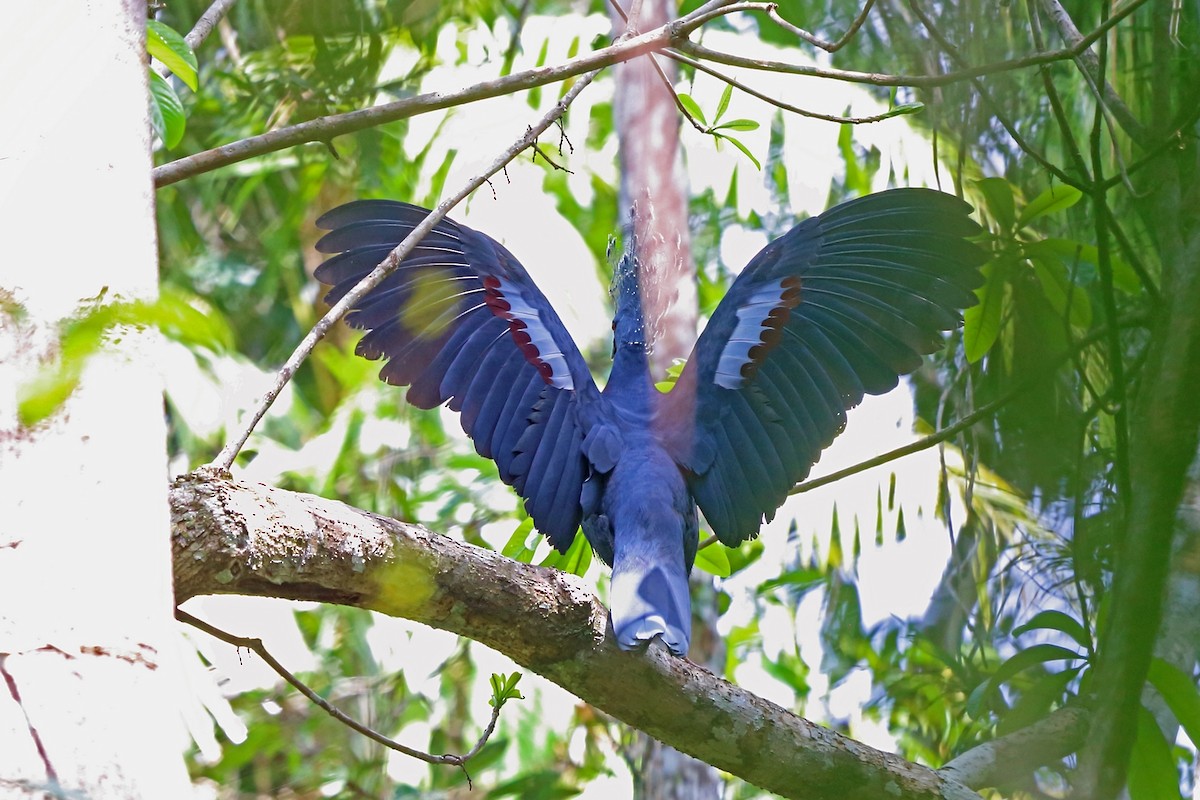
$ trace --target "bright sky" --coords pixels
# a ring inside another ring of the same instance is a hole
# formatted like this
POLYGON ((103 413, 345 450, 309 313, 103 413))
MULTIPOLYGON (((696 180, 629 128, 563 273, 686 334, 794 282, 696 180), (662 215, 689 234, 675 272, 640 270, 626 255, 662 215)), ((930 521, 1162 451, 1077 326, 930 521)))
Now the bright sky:
MULTIPOLYGON (((859 712, 870 686, 865 675, 854 675, 831 693, 816 668, 820 663, 820 593, 809 594, 796 625, 776 606, 755 606, 749 596, 754 586, 795 558, 785 534, 795 518, 805 556, 815 533, 825 549, 835 503, 845 537, 853 535, 856 514, 864 532, 864 551, 858 565, 864 620, 868 626, 890 615, 906 618, 922 614, 950 552, 947 531, 933 516, 938 453, 929 451, 792 499, 763 531, 764 558, 725 585, 736 601, 720 623, 723 632, 759 613, 766 652, 797 651, 813 669, 809 718, 848 720, 854 736, 886 750, 895 747, 883 726, 863 721, 859 712), (897 475, 897 503, 906 509, 907 541, 874 548, 876 496, 894 469, 897 475)), ((496 197, 486 187, 451 215, 500 240, 525 264, 580 344, 611 335, 603 287, 598 282, 582 239, 558 214, 542 187, 543 168, 522 157, 494 182, 496 197)), ((494 99, 459 110, 414 118, 405 147, 415 154, 445 121, 434 148, 456 148, 459 152, 445 184, 450 191, 463 184, 540 115, 522 97, 494 99)), ((912 401, 906 383, 887 396, 869 399, 851 414, 846 431, 822 457, 813 475, 826 473, 912 441, 912 401)), ((786 115, 785 154, 793 212, 819 214, 842 164, 836 156, 836 125, 786 115)), ((207 598, 195 602, 202 617, 240 633, 263 636, 274 653, 297 672, 314 666, 284 603, 244 598, 207 598)), ((437 669, 456 646, 456 638, 399 620, 378 617, 370 639, 383 669, 404 669, 413 689, 438 696, 437 669)), ((760 173, 732 147, 716 151, 711 140, 685 125, 682 135, 692 193, 712 187, 722 196, 736 167, 740 213, 774 211, 760 173)), ((855 129, 857 142, 882 152, 879 181, 886 181, 890 165, 912 185, 934 185, 930 146, 899 118, 855 129)), ((864 115, 886 110, 872 98, 849 85, 753 72, 743 79, 760 90, 822 112, 864 115)), ((178 392, 197 399, 184 415, 216 426, 250 404, 266 380, 241 366, 226 364, 222 384, 178 392), (242 387, 230 401, 230 385, 242 387)), ((502 23, 494 33, 479 25, 464 38, 471 64, 438 66, 426 79, 424 90, 454 90, 494 75, 510 34, 502 23)), ((531 17, 526 24, 525 49, 514 69, 532 66, 545 40, 548 44, 546 63, 561 62, 576 34, 585 45, 610 29, 605 17, 572 19, 531 17)), ((342 438, 344 419, 329 433, 295 453, 259 439, 260 454, 242 476, 272 484, 281 472, 331 464, 342 438)), ((505 713, 539 715, 552 730, 568 730, 574 702, 566 693, 528 673, 520 686, 528 698, 505 713)), ((201 637, 192 637, 230 679, 227 691, 274 682, 274 676, 254 658, 241 658, 201 637)), ((579 147, 568 156, 573 192, 584 201, 590 196, 589 172, 615 183, 615 146, 599 154, 579 147)), ((790 708, 796 704, 791 691, 752 659, 737 668, 739 684, 790 708)), ((743 264, 767 241, 761 232, 734 227, 724 231, 720 252, 729 264, 743 264)), ((611 86, 600 82, 581 94, 567 118, 567 135, 582 144, 591 104, 608 100, 611 86)), ((482 722, 487 708, 487 675, 517 669, 509 660, 478 645, 473 648, 482 680, 473 698, 482 722)), ((722 50, 771 57, 773 53, 752 37, 716 32, 705 34, 704 44, 722 50)), ((735 91, 726 117, 768 120, 775 110, 735 91)), ((724 85, 703 75, 689 91, 703 109, 714 109, 724 85)), ((629 775, 593 782, 586 796, 607 798, 629 795, 629 775)), ((402 443, 407 434, 402 424, 377 420, 370 441, 402 443)), ((406 727, 400 739, 416 747, 427 747, 429 731, 438 724, 437 711, 431 723, 406 727)), ((397 756, 390 768, 398 779, 418 781, 428 767, 397 756)), ((765 160, 769 125, 742 136, 750 150, 765 160)), ((512 532, 510 523, 484 533, 499 548, 512 532)), ((389 67, 399 73, 411 61, 401 52, 389 67)), ((542 107, 556 101, 555 87, 545 88, 542 107)), ((189 379, 181 374, 168 385, 186 386, 189 379)), ((446 51, 453 46, 454 31, 446 30, 446 51)), ((434 152, 427 163, 441 164, 441 153, 434 152)), ((620 772, 624 763, 616 757, 609 762, 620 772)), ((777 56, 795 60, 795 50, 777 56)), ((276 407, 287 409, 286 395, 276 407)))

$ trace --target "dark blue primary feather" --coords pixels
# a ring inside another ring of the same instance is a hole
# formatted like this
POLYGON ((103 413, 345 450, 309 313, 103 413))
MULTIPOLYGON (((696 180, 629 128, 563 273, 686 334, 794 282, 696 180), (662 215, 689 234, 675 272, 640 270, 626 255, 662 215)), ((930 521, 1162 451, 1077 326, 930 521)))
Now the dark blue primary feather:
MULTIPOLYGON (((974 303, 982 254, 965 239, 978 232, 965 203, 939 192, 903 188, 852 201, 803 222, 756 254, 719 304, 672 392, 661 396, 652 383, 647 357, 651 338, 643 312, 644 276, 634 243, 615 271, 614 365, 602 394, 557 315, 517 260, 492 238, 445 219, 346 316, 349 324, 367 330, 356 351, 367 358, 387 360, 379 374, 390 383, 409 386, 408 401, 425 409, 445 403, 456 412, 479 453, 496 461, 502 479, 517 489, 537 527, 560 551, 569 547, 580 524, 599 556, 613 567, 610 612, 617 642, 628 649, 660 636, 675 653, 686 654, 691 631, 687 577, 696 556, 699 508, 720 540, 732 546, 756 534, 845 424, 845 412, 868 394, 885 393, 941 344, 941 332, 957 326, 961 309, 974 303)), ((315 271, 333 304, 378 264, 429 212, 416 206, 374 199, 341 206, 317 221, 330 231, 316 246, 332 256, 315 271)))
POLYGON ((668 450, 688 475, 689 489, 720 541, 732 546, 756 534, 764 518, 770 520, 792 486, 804 478, 824 447, 845 427, 845 411, 859 403, 865 394, 885 393, 942 343, 941 332, 959 325, 959 310, 976 303, 973 291, 980 283, 981 251, 965 239, 979 232, 966 204, 942 192, 902 188, 851 201, 798 225, 758 253, 734 282, 699 339, 677 385, 662 406, 658 418, 668 450))

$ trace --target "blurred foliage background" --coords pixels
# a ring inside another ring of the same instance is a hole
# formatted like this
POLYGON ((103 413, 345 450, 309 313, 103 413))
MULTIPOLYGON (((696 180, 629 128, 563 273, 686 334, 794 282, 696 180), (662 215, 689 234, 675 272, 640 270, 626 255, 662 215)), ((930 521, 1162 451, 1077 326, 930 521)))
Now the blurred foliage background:
MULTIPOLYGON (((730 115, 758 121, 758 130, 737 135, 761 164, 686 128, 693 244, 702 313, 709 313, 754 248, 829 204, 895 184, 929 184, 963 194, 976 206, 992 256, 978 307, 900 394, 901 439, 866 442, 868 455, 946 426, 993 401, 1000 410, 925 455, 876 469, 848 487, 803 494, 762 537, 733 552, 715 544, 699 560, 716 582, 727 677, 847 734, 934 766, 991 737, 1031 724, 1085 694, 1120 541, 1116 515, 1128 486, 1128 411, 1137 398, 1153 332, 1147 324, 1162 296, 1164 230, 1143 192, 1139 159, 1190 139, 1200 105, 1193 8, 1179 14, 1172 54, 1155 60, 1152 25, 1121 24, 1102 40, 1113 84, 1144 128, 1141 142, 1096 116, 1095 95, 1070 61, 923 88, 853 87, 767 73, 728 72, 831 114, 921 101, 925 111, 868 128, 804 122, 735 92, 730 115), (858 569, 878 555, 921 560, 935 577, 925 586, 900 569, 858 569), (1113 176, 1105 209, 1055 173, 1113 176), (864 603, 915 594, 911 612, 863 614, 864 603)), ((159 189, 158 212, 163 288, 202 314, 213 335, 177 338, 167 370, 173 474, 203 465, 219 449, 235 420, 326 307, 313 277, 316 216, 354 197, 390 197, 433 206, 474 163, 500 151, 562 93, 553 85, 505 99, 439 112, 247 161, 159 189)), ((177 145, 157 152, 159 163, 296 122, 554 62, 607 41, 609 26, 602 3, 245 0, 198 51, 199 89, 177 88, 187 123, 177 145)), ((348 730, 270 677, 246 678, 233 652, 193 633, 203 664, 225 687, 194 716, 193 775, 211 797, 615 797, 633 792, 639 757, 630 730, 530 675, 470 773, 413 763, 348 730)), ((238 460, 245 476, 412 521, 511 556, 575 571, 605 588, 605 574, 582 542, 564 557, 548 551, 489 461, 476 455, 449 414, 412 409, 353 352, 355 335, 339 326, 301 369, 238 460)), ((303 676, 320 694, 385 734, 435 753, 466 751, 487 719, 487 676, 513 667, 483 647, 353 609, 325 606, 223 606, 215 600, 188 606, 220 622, 286 626, 303 676)), ((1036 3, 923 3, 955 56, 898 0, 880 0, 856 38, 833 57, 818 53, 764 18, 743 14, 712 23, 701 38, 705 45, 782 60, 893 74, 933 74, 1013 58, 1055 38, 1036 3)), ((568 113, 565 141, 542 143, 571 173, 525 156, 470 205, 497 204, 530 229, 568 229, 579 263, 562 264, 587 291, 608 283, 610 241, 618 226, 610 78, 602 77, 568 113), (520 207, 531 186, 541 202, 520 207)), ((1161 713, 1134 746, 1135 800, 1195 791, 1195 750, 1161 713)), ((847 1, 785 0, 779 14, 828 39, 837 38, 861 9, 847 1)), ((1072 781, 1069 759, 1002 790, 1003 797, 1060 797, 1072 781)), ((679 86, 711 117, 722 86, 685 68, 679 86)), ((1195 645, 1166 698, 1175 711, 1195 702, 1195 645)), ((206 7, 197 0, 173 0, 157 18, 184 32, 206 7)), ((1114 9, 1068 1, 1065 8, 1085 32, 1114 9)), ((609 348, 601 330, 581 346, 601 378, 609 348)), ((762 794, 730 777, 726 797, 762 794)), ((1192 169, 1180 160, 1171 178, 1187 186, 1192 169)), ((598 289, 577 301, 599 307, 608 300, 598 289)))

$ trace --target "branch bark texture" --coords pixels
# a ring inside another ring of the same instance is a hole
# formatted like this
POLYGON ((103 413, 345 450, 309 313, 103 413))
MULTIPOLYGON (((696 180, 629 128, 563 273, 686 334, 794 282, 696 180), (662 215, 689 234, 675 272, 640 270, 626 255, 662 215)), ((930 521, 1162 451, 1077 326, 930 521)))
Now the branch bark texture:
POLYGON ((956 780, 817 726, 668 652, 657 642, 644 652, 621 652, 607 635, 607 610, 579 579, 550 569, 524 564, 413 525, 390 520, 334 501, 233 480, 212 473, 178 478, 170 490, 177 601, 204 594, 241 594, 342 603, 422 622, 487 644, 602 710, 691 755, 785 797, 812 800, 917 800, 978 798, 956 780))

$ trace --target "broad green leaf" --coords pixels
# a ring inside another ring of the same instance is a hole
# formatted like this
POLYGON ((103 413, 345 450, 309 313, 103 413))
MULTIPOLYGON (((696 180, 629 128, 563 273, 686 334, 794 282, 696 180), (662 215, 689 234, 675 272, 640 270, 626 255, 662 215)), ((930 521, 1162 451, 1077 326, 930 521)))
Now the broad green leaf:
POLYGON ((193 92, 198 90, 198 64, 195 54, 180 34, 168 26, 156 20, 147 20, 147 50, 150 56, 158 60, 189 87, 193 92))
POLYGON ((1013 629, 1012 636, 1016 637, 1033 630, 1055 630, 1067 635, 1084 648, 1091 651, 1091 638, 1088 632, 1080 622, 1072 617, 1062 612, 1053 610, 1047 610, 1038 613, 1026 623, 1013 629))
POLYGON ((1089 328, 1093 319, 1089 295, 1082 287, 1072 283, 1066 267, 1061 261, 1038 258, 1032 258, 1031 263, 1042 287, 1046 299, 1060 316, 1068 316, 1072 325, 1082 328, 1089 328))
POLYGON ((1077 188, 1060 184, 1050 187, 1028 203, 1022 211, 1017 222, 1018 228, 1022 228, 1032 221, 1042 216, 1064 210, 1076 204, 1082 197, 1082 193, 1077 188))
POLYGON ((714 126, 718 123, 728 107, 731 97, 733 87, 731 84, 727 84, 719 101, 718 106, 713 121, 714 126))
POLYGON ((531 547, 529 543, 533 529, 533 518, 526 517, 517 527, 501 551, 502 555, 526 563, 531 563, 536 551, 537 541, 531 547))
POLYGON ((757 169, 761 170, 761 164, 757 158, 753 155, 745 145, 735 138, 719 134, 713 134, 719 139, 727 140, 737 148, 752 161, 757 169))
MULTIPOLYGON (((1026 243, 1022 246, 1028 256, 1037 255, 1048 258, 1056 258, 1062 261, 1070 270, 1077 261, 1090 265, 1093 269, 1098 270, 1099 257, 1098 250, 1094 245, 1063 239, 1052 238, 1026 243)), ((1114 253, 1109 255, 1113 273, 1114 286, 1127 294, 1135 294, 1141 291, 1142 286, 1141 281, 1136 272, 1128 263, 1114 253)))
POLYGON ((585 574, 592 562, 592 549, 585 536, 577 531, 571 545, 565 554, 552 549, 550 555, 542 561, 540 565, 554 568, 572 574, 581 576, 585 574))
POLYGON ((974 182, 983 195, 990 215, 997 221, 1003 230, 1008 231, 1014 227, 1016 217, 1015 212, 1015 201, 1011 184, 1006 179, 993 177, 976 180, 974 182))
POLYGON ((964 310, 964 345, 967 358, 972 363, 978 362, 992 347, 998 336, 1002 321, 1002 312, 1007 288, 1004 279, 1006 271, 998 260, 991 260, 980 269, 986 279, 984 285, 975 291, 980 303, 964 310))
POLYGON ((749 131, 755 130, 760 127, 759 123, 753 120, 745 119, 735 119, 716 126, 714 130, 726 130, 749 131))
POLYGON ((1136 734, 1128 768, 1127 787, 1131 800, 1176 800, 1180 799, 1179 777, 1171 747, 1149 711, 1142 707, 1139 712, 1136 734))
POLYGON ((170 149, 178 145, 183 136, 186 124, 186 119, 182 104, 174 90, 167 81, 151 69, 149 75, 150 101, 150 112, 151 122, 156 133, 163 142, 164 147, 170 149))
POLYGON ((996 687, 1028 668, 1041 664, 1056 661, 1085 660, 1084 656, 1077 652, 1057 645, 1049 644, 1038 644, 1018 652, 1000 666, 990 679, 991 684, 996 687))
POLYGON ((683 93, 679 93, 678 96, 680 103, 688 113, 693 117, 703 126, 707 127, 708 124, 704 115, 700 108, 690 95, 683 93))
POLYGON ((731 574, 731 565, 724 545, 718 542, 701 549, 696 554, 695 567, 721 578, 728 578, 731 574))
POLYGON ((1163 698, 1195 746, 1200 741, 1200 691, 1193 680, 1177 667, 1155 657, 1150 666, 1148 679, 1163 698))

